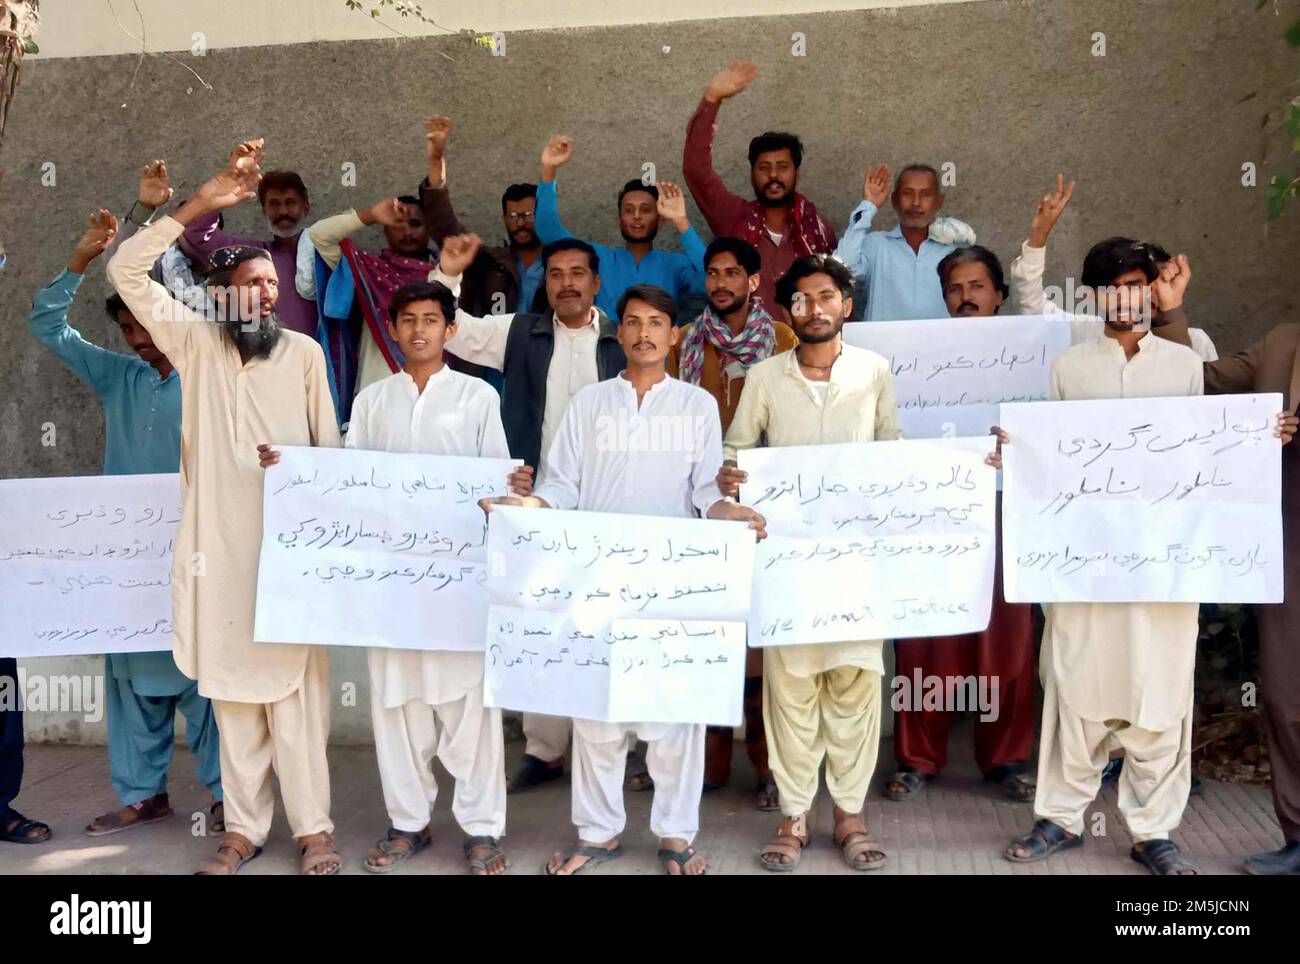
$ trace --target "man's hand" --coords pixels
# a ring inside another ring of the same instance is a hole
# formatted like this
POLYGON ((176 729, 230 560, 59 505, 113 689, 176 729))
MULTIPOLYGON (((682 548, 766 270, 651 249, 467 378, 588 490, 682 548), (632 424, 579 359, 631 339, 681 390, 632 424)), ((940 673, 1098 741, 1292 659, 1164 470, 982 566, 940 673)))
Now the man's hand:
POLYGON ((544 500, 535 496, 530 495, 526 496, 503 496, 482 498, 477 502, 486 515, 490 515, 491 511, 497 506, 507 506, 529 508, 550 508, 549 504, 544 500))
POLYGON ((1057 188, 1055 192, 1046 194, 1038 204, 1031 225, 1029 243, 1031 247, 1040 248, 1044 247, 1050 234, 1072 197, 1076 182, 1072 180, 1067 187, 1062 174, 1058 174, 1057 188))
POLYGON ((724 500, 719 500, 709 507, 707 514, 709 519, 747 522, 749 526, 756 534, 756 542, 766 538, 766 519, 753 508, 724 500))
POLYGON ((998 470, 1003 468, 1001 451, 1004 444, 1009 444, 1010 440, 1009 435, 997 425, 991 427, 990 434, 997 436, 997 444, 994 452, 989 454, 985 460, 985 464, 998 470))
POLYGON ((658 186, 659 194, 657 205, 658 214, 661 219, 670 221, 679 233, 684 232, 690 228, 690 223, 687 216, 685 195, 681 188, 672 182, 660 182, 658 186))
POLYGON ((384 226, 395 227, 405 224, 408 219, 408 213, 406 205, 397 198, 390 198, 378 202, 358 213, 358 217, 364 224, 369 225, 379 224, 384 226))
POLYGON ((572 158, 574 149, 574 140, 569 135, 552 135, 541 154, 542 181, 549 181, 554 180, 557 169, 567 163, 572 158))
POLYGON ((1275 431, 1275 437, 1279 438, 1283 445, 1290 443, 1300 429, 1300 417, 1288 412, 1278 413, 1275 431))
POLYGON ((445 157, 445 149, 452 127, 452 121, 448 116, 436 115, 425 118, 426 148, 428 163, 428 179, 431 187, 441 187, 446 178, 445 157))
POLYGON ((281 453, 266 442, 257 446, 260 467, 264 469, 279 463, 281 453))
POLYGON ((516 467, 507 475, 507 485, 510 492, 517 496, 526 497, 532 494, 534 470, 532 466, 521 465, 516 467))
POLYGON ((170 186, 169 175, 164 161, 160 159, 144 166, 139 183, 138 202, 141 206, 154 210, 168 202, 174 194, 174 189, 170 186))
POLYGON ((77 243, 67 268, 72 273, 83 274, 90 263, 103 252, 115 237, 118 230, 118 221, 106 208, 90 213, 89 226, 77 243))
POLYGON ((738 498, 740 485, 747 481, 747 474, 734 465, 724 464, 720 469, 716 479, 717 486, 724 496, 731 498, 738 498))
POLYGON ((890 196, 892 176, 892 172, 889 166, 884 164, 868 166, 864 175, 863 198, 878 207, 882 207, 890 196))
POLYGON ((177 214, 176 219, 185 225, 198 216, 232 207, 256 196, 256 188, 261 179, 261 170, 263 139, 257 139, 240 143, 231 153, 227 167, 203 184, 193 198, 185 204, 177 214))
POLYGON ((449 236, 445 239, 440 250, 439 269, 444 275, 455 276, 463 274, 473 262, 481 246, 481 239, 475 234, 449 236))
POLYGON ((1190 264, 1186 255, 1181 254, 1174 257, 1162 267, 1159 274, 1150 286, 1153 300, 1153 308, 1160 311, 1168 311, 1181 307, 1191 278, 1190 264))
POLYGON ((734 96, 747 88, 758 74, 758 67, 751 62, 737 60, 722 70, 711 79, 704 94, 704 99, 712 103, 716 103, 734 96))

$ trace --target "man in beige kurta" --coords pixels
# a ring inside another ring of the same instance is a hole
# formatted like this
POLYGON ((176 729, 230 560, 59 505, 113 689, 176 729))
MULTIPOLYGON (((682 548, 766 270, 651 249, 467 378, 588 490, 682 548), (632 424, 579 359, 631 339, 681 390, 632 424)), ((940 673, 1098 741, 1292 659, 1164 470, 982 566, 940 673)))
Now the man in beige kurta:
MULTIPOLYGON (((1004 855, 1015 863, 1037 860, 1083 841, 1086 809, 1096 798, 1112 738, 1125 750, 1125 761, 1118 784, 1118 807, 1136 844, 1133 855, 1159 873, 1193 872, 1168 837, 1180 822, 1191 788, 1191 724, 1198 617, 1197 603, 1056 603, 1044 606, 1046 622, 1039 661, 1044 700, 1033 831, 1011 842, 1004 855)), ((1104 337, 1078 344, 1057 358, 1051 369, 1050 399, 1063 400, 1200 396, 1204 385, 1201 358, 1189 348, 1156 337, 1123 320, 1107 322, 1104 337)), ((1141 287, 1153 279, 1155 268, 1144 264, 1149 255, 1117 246, 1112 254, 1129 273, 1111 284, 1141 287)))
MULTIPOLYGON (((886 859, 870 840, 860 814, 877 757, 879 740, 883 640, 767 647, 763 651, 763 713, 767 731, 769 761, 778 789, 783 822, 759 859, 768 870, 792 870, 808 840, 807 819, 818 788, 818 772, 825 759, 827 788, 835 804, 835 839, 853 869, 875 869, 886 859)), ((853 276, 841 263, 826 255, 799 258, 778 285, 778 302, 788 309, 800 345, 750 367, 737 411, 726 434, 720 488, 732 496, 745 474, 734 468, 737 452, 761 444, 779 446, 866 442, 901 438, 889 360, 873 352, 843 344, 840 331, 852 307, 853 276)))
MULTIPOLYGON (((198 682, 200 694, 212 699, 220 734, 227 829, 216 861, 231 871, 261 850, 273 816, 272 772, 278 776, 289 824, 312 860, 322 847, 332 851, 328 770, 325 753, 329 714, 328 650, 320 647, 259 643, 252 636, 262 524, 262 475, 257 448, 258 444, 338 446, 339 436, 321 348, 307 336, 283 329, 268 356, 245 358, 221 323, 194 313, 148 277, 149 268, 193 219, 243 200, 258 177, 255 146, 241 145, 244 160, 206 184, 171 217, 165 217, 122 244, 106 270, 109 280, 180 374, 186 393, 182 416, 181 479, 183 506, 172 568, 174 655, 180 670, 198 682)), ((271 272, 257 281, 262 304, 275 302, 274 267, 264 260, 253 269, 254 260, 237 268, 232 284, 251 274, 271 272)), ((338 868, 336 859, 316 861, 316 869, 338 868)))

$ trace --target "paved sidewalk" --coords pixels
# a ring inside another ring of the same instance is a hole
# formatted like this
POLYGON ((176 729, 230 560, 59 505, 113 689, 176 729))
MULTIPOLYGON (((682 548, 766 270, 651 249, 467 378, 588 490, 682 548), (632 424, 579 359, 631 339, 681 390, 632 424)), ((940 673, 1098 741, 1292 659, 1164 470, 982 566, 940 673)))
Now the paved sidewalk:
MULTIPOLYGON (((950 769, 910 803, 893 803, 880 796, 879 786, 892 772, 892 754, 886 742, 866 809, 868 825, 889 857, 884 874, 1145 874, 1128 856, 1131 841, 1115 809, 1115 792, 1107 789, 1089 814, 1105 813, 1106 836, 1089 838, 1084 847, 1034 865, 1012 865, 998 855, 1010 837, 1030 828, 1031 806, 1004 801, 995 787, 982 783, 971 759, 969 726, 954 726, 950 769)), ((207 793, 193 781, 193 758, 182 748, 173 769, 171 800, 176 813, 172 819, 107 837, 88 838, 81 831, 91 817, 114 806, 105 747, 28 746, 26 779, 18 804, 23 813, 51 824, 55 838, 41 846, 0 845, 0 873, 146 874, 190 872, 213 853, 216 839, 193 837, 191 814, 207 811, 207 793)), ((1242 855, 1282 845, 1267 789, 1206 780, 1203 795, 1192 798, 1176 839, 1203 874, 1239 874, 1242 855)), ((755 855, 777 824, 778 815, 757 813, 752 807, 752 772, 738 742, 732 785, 704 796, 699 846, 715 874, 763 874, 755 855)), ((343 873, 365 874, 360 861, 387 827, 373 751, 370 747, 332 747, 330 753, 336 835, 344 860, 343 873)), ((571 842, 568 778, 509 798, 509 834, 504 842, 514 873, 537 874, 551 852, 571 842)), ((442 794, 434 820, 435 844, 390 876, 464 872, 459 831, 450 817, 450 780, 439 770, 442 794)), ((627 793, 629 829, 624 836, 625 856, 592 872, 602 874, 658 874, 654 840, 647 829, 650 793, 627 793)), ((814 812, 814 839, 797 874, 851 874, 830 842, 831 804, 823 794, 814 812)), ((279 811, 265 853, 240 872, 248 874, 296 874, 297 852, 279 811)), ((523 744, 507 744, 508 763, 512 771, 523 744)))

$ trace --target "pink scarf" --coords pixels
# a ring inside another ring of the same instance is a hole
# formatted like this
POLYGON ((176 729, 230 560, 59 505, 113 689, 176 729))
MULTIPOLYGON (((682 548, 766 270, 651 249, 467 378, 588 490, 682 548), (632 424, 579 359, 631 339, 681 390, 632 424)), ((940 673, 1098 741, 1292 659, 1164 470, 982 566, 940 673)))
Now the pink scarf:
POLYGON ((776 334, 773 320, 757 296, 751 296, 750 311, 744 328, 735 335, 709 305, 689 329, 682 342, 680 353, 679 379, 698 386, 702 373, 705 342, 712 344, 720 356, 720 366, 728 384, 733 378, 743 377, 751 366, 771 356, 775 347, 776 334))

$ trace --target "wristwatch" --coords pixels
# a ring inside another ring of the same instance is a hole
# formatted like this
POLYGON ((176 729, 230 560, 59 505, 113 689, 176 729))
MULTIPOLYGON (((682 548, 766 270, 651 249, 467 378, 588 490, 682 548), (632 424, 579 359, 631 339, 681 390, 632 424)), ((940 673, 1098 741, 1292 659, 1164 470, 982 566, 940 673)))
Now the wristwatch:
POLYGON ((148 207, 140 203, 137 199, 132 205, 124 220, 132 223, 140 227, 147 226, 151 221, 156 209, 148 207), (136 219, 136 213, 137 209, 148 213, 146 218, 142 221, 136 219))

